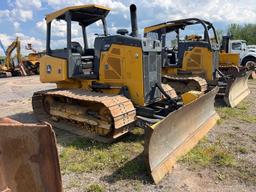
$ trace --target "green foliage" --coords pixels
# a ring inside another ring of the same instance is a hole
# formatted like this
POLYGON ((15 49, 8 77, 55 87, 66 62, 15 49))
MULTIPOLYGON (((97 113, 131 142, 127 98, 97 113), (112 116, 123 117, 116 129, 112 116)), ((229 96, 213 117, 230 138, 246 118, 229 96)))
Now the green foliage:
POLYGON ((103 186, 98 184, 92 184, 88 186, 87 185, 86 192, 104 192, 105 191, 103 186))
POLYGON ((0 56, 0 64, 3 64, 5 59, 5 57, 4 56, 0 56))
POLYGON ((236 162, 234 155, 219 142, 218 142, 211 144, 210 143, 203 140, 194 148, 181 159, 182 161, 191 165, 210 166, 208 165, 227 166, 233 166, 237 163, 236 162))
POLYGON ((191 165, 196 164, 202 166, 216 165, 223 166, 232 166, 236 164, 236 161, 232 153, 222 144, 221 140, 217 139, 217 141, 213 143, 209 142, 208 138, 204 137, 193 149, 180 159, 182 160, 180 161, 187 163, 191 165))
POLYGON ((218 29, 216 29, 216 33, 218 41, 221 42, 222 38, 222 36, 224 36, 225 35, 224 30, 218 29))
POLYGON ((131 159, 143 152, 143 137, 142 133, 135 129, 132 134, 128 135, 121 141, 111 144, 106 144, 93 141, 89 139, 83 138, 77 138, 75 139, 65 146, 64 145, 60 155, 60 159, 61 169, 64 174, 72 172, 74 173, 91 172, 96 170, 98 171, 102 170, 117 169, 123 167, 127 163, 129 164, 126 168, 121 170, 121 175, 131 175, 136 172, 144 172, 146 168, 142 166, 138 166, 136 163, 132 162, 128 163, 131 159))
POLYGON ((218 113, 221 117, 221 121, 218 123, 220 124, 225 120, 235 118, 235 119, 243 121, 249 123, 256 123, 256 115, 251 115, 248 109, 249 109, 250 105, 249 107, 250 104, 243 101, 235 108, 225 107, 217 108, 217 111, 218 113))
POLYGON ((232 35, 233 37, 233 39, 237 39, 246 40, 247 42, 247 44, 256 44, 256 24, 247 24, 243 25, 237 24, 231 24, 228 28, 228 33, 232 35))

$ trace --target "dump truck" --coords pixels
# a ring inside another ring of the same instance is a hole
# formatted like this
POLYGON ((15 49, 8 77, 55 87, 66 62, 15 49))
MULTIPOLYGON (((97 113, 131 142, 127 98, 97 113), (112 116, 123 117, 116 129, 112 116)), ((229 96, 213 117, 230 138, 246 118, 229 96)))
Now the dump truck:
POLYGON ((185 19, 170 21, 147 27, 144 30, 144 37, 156 40, 160 40, 162 43, 162 58, 161 62, 162 66, 162 81, 168 84, 176 90, 179 95, 190 90, 198 90, 204 92, 210 86, 219 86, 220 88, 217 96, 223 98, 226 104, 231 107, 235 107, 240 102, 250 93, 247 81, 252 71, 248 68, 239 66, 239 62, 234 60, 239 59, 239 55, 233 55, 232 58, 234 62, 231 64, 226 62, 222 63, 219 62, 225 60, 225 56, 231 58, 228 52, 224 55, 220 53, 220 48, 214 26, 210 22, 196 18, 189 18, 185 19), (194 33, 198 28, 203 30, 200 35, 194 33), (175 81, 183 78, 183 82, 175 81), (187 34, 193 32, 193 34, 187 34))
POLYGON ((167 84, 163 84, 161 80, 161 44, 159 40, 142 39, 138 37, 136 6, 133 3, 130 7, 132 29, 130 35, 127 29, 119 29, 115 35, 109 35, 107 28, 106 17, 111 9, 97 5, 88 5, 68 7, 46 15, 47 28, 46 53, 40 60, 40 80, 44 83, 56 83, 57 88, 35 92, 32 98, 33 112, 38 120, 50 123, 53 127, 63 129, 72 133, 102 142, 112 142, 129 132, 135 127, 145 128, 145 146, 144 150, 145 162, 154 182, 158 183, 171 169, 178 157, 189 151, 216 123, 219 117, 214 108, 214 99, 218 91, 216 86, 202 94, 200 91, 192 91, 184 93, 181 100, 173 88, 167 84), (51 42, 54 20, 65 22, 67 31, 66 40, 67 47, 60 49, 52 49, 51 42), (87 39, 87 29, 96 22, 101 22, 102 34, 98 34, 94 41, 94 47, 90 49, 87 39), (71 23, 77 23, 81 28, 82 45, 76 41, 72 41, 72 30, 71 23))

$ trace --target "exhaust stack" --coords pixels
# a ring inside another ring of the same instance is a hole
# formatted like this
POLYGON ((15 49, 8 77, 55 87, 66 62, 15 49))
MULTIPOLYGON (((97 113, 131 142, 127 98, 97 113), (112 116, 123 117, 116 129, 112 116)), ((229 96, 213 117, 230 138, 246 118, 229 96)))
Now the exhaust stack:
POLYGON ((137 9, 135 4, 131 4, 130 7, 131 24, 131 31, 132 29, 131 36, 134 37, 138 37, 138 28, 137 19, 137 15, 136 11, 137 9))
POLYGON ((230 36, 228 35, 224 36, 222 38, 222 48, 225 52, 226 53, 230 52, 229 51, 229 44, 230 36))

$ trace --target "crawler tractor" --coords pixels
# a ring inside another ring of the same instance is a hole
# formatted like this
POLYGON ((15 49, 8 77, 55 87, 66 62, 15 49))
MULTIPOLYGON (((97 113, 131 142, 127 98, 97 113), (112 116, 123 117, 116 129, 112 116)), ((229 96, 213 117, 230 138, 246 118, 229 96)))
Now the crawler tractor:
MULTIPOLYGON (((95 5, 84 5, 64 8, 46 16, 47 30, 46 54, 40 59, 40 78, 42 82, 57 83, 57 89, 35 92, 32 99, 34 113, 39 120, 50 123, 54 127, 63 129, 73 133, 103 142, 111 142, 125 134, 135 127, 142 127, 145 131, 144 152, 145 160, 149 173, 152 177, 154 182, 158 183, 171 169, 178 157, 189 151, 216 123, 218 116, 214 108, 214 100, 219 88, 208 90, 203 94, 194 91, 183 94, 183 101, 179 98, 173 88, 167 84, 161 84, 161 45, 158 40, 140 39, 138 35, 135 4, 130 6, 132 31, 129 35, 126 29, 119 29, 116 35, 109 35, 105 19, 110 10, 106 7, 95 5), (54 19, 65 21, 67 28, 66 47, 62 49, 52 49, 51 42, 52 25, 54 19), (87 30, 91 24, 102 21, 103 33, 95 37, 94 48, 89 48, 87 40, 87 30), (82 32, 83 48, 79 42, 72 42, 72 22, 79 23, 82 32)), ((41 189, 49 187, 56 191, 61 190, 60 179, 53 134, 49 127, 45 128, 32 125, 31 129, 25 124, 23 129, 12 129, 18 133, 11 137, 11 125, 0 124, 0 146, 3 150, 0 156, 4 162, 2 178, 3 188, 19 185, 14 182, 20 183, 24 189, 32 184, 37 184, 41 189), (22 138, 34 138, 23 140, 27 143, 22 149, 22 156, 18 156, 19 162, 11 161, 12 157, 7 144, 10 139, 22 140, 22 138), (25 166, 22 181, 17 177, 24 161, 25 166), (11 169, 7 169, 14 163, 15 170, 10 174, 4 174, 11 169), (44 178, 47 170, 53 171, 44 178), (41 171, 41 174, 34 174, 41 171), (25 174, 27 170, 30 174, 25 174)))
POLYGON ((218 85, 220 88, 217 96, 223 98, 226 104, 231 107, 234 107, 248 95, 249 91, 247 81, 252 71, 247 68, 239 66, 239 57, 238 55, 232 56, 232 59, 236 61, 236 56, 238 61, 231 64, 227 63, 225 58, 231 58, 230 54, 226 53, 225 55, 219 52, 220 50, 214 26, 210 22, 195 18, 170 21, 147 27, 144 30, 144 36, 151 39, 160 40, 162 43, 162 52, 161 50, 162 58, 161 62, 162 64, 162 81, 168 84, 176 90, 179 95, 190 90, 198 90, 204 92, 210 86, 214 86, 218 85), (194 35, 196 34, 187 35, 181 34, 189 31, 191 26, 196 26, 203 29, 202 35, 194 35), (170 39, 172 34, 172 42, 170 39), (183 82, 179 81, 183 78, 183 82))

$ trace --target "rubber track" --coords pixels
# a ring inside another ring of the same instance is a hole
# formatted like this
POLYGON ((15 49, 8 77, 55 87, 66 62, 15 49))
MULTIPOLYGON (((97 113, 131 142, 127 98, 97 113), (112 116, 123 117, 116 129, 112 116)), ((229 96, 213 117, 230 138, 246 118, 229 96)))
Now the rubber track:
POLYGON ((43 107, 43 97, 49 95, 49 96, 64 97, 81 101, 94 102, 101 103, 107 108, 108 108, 113 118, 114 124, 114 128, 117 129, 129 124, 135 121, 136 112, 134 107, 131 101, 125 97, 120 95, 113 95, 94 92, 90 92, 85 90, 79 89, 62 89, 60 90, 56 89, 52 89, 54 90, 50 90, 35 92, 32 99, 32 104, 34 112, 38 118, 38 119, 46 121, 46 119, 45 119, 47 115, 43 107))
POLYGON ((186 83, 190 81, 198 82, 196 83, 199 85, 200 89, 199 91, 204 92, 208 91, 207 90, 207 81, 204 79, 200 77, 178 77, 172 76, 164 75, 161 77, 169 80, 172 81, 182 82, 186 82, 186 83))

